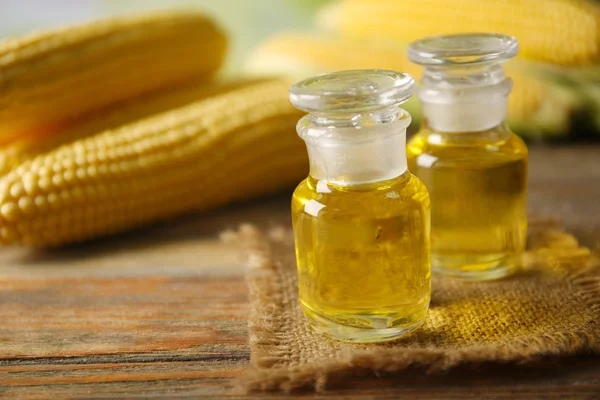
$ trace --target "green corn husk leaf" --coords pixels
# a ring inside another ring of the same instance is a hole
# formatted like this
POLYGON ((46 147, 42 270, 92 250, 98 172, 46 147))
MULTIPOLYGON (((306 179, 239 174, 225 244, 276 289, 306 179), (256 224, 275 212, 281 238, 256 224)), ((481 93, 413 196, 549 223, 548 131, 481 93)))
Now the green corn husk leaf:
POLYGON ((546 64, 542 64, 536 63, 535 67, 538 72, 545 79, 555 83, 563 88, 568 88, 570 94, 575 94, 578 99, 572 101, 577 101, 578 115, 578 119, 575 123, 578 130, 585 130, 596 136, 600 136, 600 65, 580 67, 563 67, 546 64))

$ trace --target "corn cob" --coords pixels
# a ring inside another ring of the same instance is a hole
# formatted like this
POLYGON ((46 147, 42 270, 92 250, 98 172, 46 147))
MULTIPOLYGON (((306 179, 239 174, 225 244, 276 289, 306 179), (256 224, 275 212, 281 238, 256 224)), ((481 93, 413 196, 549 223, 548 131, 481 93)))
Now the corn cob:
POLYGON ((246 79, 229 82, 196 82, 155 92, 119 103, 75 121, 51 137, 44 138, 26 139, 14 142, 0 149, 0 177, 23 162, 36 156, 50 151, 60 146, 104 131, 122 126, 161 112, 180 107, 213 95, 225 93, 228 91, 249 85, 254 81, 246 79))
MULTIPOLYGON (((254 74, 290 74, 296 76, 302 76, 344 69, 380 68, 405 71, 419 79, 422 73, 422 68, 408 60, 406 53, 406 47, 398 43, 389 43, 344 39, 328 36, 313 36, 298 34, 281 34, 268 39, 251 54, 246 67, 247 71, 254 74)), ((509 97, 508 112, 508 122, 516 132, 528 137, 539 135, 552 136, 561 135, 567 132, 572 107, 568 96, 555 94, 556 89, 548 82, 535 77, 535 71, 530 71, 526 63, 522 61, 510 63, 507 67, 507 74, 514 80, 514 89, 509 97)), ((403 106, 411 112, 414 121, 418 123, 420 111, 415 96, 403 106)))
POLYGON ((52 134, 72 120, 114 103, 149 91, 192 79, 206 79, 215 73, 222 63, 226 45, 225 35, 205 15, 193 12, 171 12, 105 20, 83 25, 49 31, 0 42, 0 145, 28 137, 35 137, 52 134))
POLYGON ((395 43, 381 43, 372 41, 344 39, 330 36, 286 33, 282 33, 269 38, 251 53, 247 61, 246 70, 254 74, 269 74, 286 72, 293 75, 305 75, 307 71, 317 73, 345 69, 384 69, 399 70, 410 74, 415 78, 420 76, 422 72, 421 67, 409 61, 406 55, 406 46, 395 43))
POLYGON ((519 39, 522 55, 528 58, 565 65, 592 64, 600 59, 600 13, 598 5, 584 0, 542 0, 538 1, 524 0, 453 0, 341 0, 324 7, 318 17, 318 22, 325 29, 349 36, 372 37, 383 37, 407 42, 431 35, 476 32, 495 32, 513 35, 519 39))
POLYGON ((301 114, 288 103, 287 94, 290 82, 283 80, 268 80, 230 91, 112 130, 78 140, 26 161, 0 178, 0 244, 21 243, 40 246, 57 245, 89 239, 194 210, 203 210, 234 200, 244 198, 296 182, 306 174, 306 154, 303 143, 295 134, 294 128, 301 114))

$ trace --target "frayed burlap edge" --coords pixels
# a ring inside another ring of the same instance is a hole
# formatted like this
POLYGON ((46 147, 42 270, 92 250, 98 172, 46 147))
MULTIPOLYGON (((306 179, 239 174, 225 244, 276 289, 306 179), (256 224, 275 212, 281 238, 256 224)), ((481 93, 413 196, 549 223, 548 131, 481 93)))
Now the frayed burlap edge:
MULTIPOLYGON (((459 349, 404 349, 402 353, 392 353, 384 349, 365 352, 348 352, 344 358, 317 365, 304 365, 297 367, 274 367, 281 356, 291 351, 278 338, 286 334, 283 330, 287 316, 283 311, 281 279, 266 236, 252 225, 242 225, 237 233, 227 232, 222 235, 223 240, 235 243, 243 249, 247 258, 247 280, 250 301, 249 324, 252 368, 237 380, 237 386, 244 391, 265 390, 290 391, 299 388, 313 388, 318 391, 324 389, 327 383, 337 377, 358 375, 368 371, 383 373, 391 373, 411 367, 423 367, 429 373, 439 372, 464 364, 476 364, 484 362, 513 362, 524 363, 550 356, 566 356, 584 353, 600 353, 600 268, 596 265, 575 273, 569 273, 564 276, 588 307, 597 312, 598 318, 589 321, 587 325, 575 332, 546 334, 508 343, 475 346, 459 349)), ((267 234, 272 241, 284 240, 288 237, 284 229, 271 229, 267 234)))

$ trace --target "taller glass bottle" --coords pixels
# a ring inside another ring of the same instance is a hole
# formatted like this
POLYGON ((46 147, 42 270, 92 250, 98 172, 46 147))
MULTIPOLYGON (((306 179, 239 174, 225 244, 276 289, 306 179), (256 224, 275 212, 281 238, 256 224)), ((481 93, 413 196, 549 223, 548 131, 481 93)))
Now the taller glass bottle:
POLYGON ((396 339, 415 329, 425 317, 430 299, 429 197, 425 186, 407 170, 405 151, 406 129, 411 120, 410 115, 398 106, 411 96, 415 82, 409 75, 385 70, 357 70, 325 74, 297 82, 290 90, 290 98, 295 107, 310 113, 299 121, 297 131, 306 144, 310 160, 310 176, 295 189, 292 201, 292 213, 297 258, 300 301, 305 314, 316 330, 337 339, 356 342, 376 342, 396 339))
POLYGON ((432 266, 435 272, 466 279, 477 280, 495 279, 511 274, 518 266, 519 254, 524 250, 526 238, 527 147, 520 138, 511 133, 504 122, 507 108, 507 98, 513 83, 505 76, 501 63, 517 55, 518 43, 514 37, 495 34, 466 34, 432 37, 414 42, 409 46, 409 59, 425 67, 417 94, 422 104, 424 123, 419 132, 409 143, 407 152, 410 170, 422 179, 430 192, 432 203, 432 266))

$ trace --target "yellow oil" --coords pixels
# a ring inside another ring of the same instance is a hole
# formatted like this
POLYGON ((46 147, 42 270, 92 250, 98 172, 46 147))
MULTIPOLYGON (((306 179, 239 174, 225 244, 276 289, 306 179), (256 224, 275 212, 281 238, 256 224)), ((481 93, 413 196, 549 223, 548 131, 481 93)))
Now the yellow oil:
POLYGON ((519 254, 524 250, 526 239, 527 148, 521 139, 501 126, 487 132, 456 134, 444 134, 425 130, 419 133, 409 142, 407 151, 409 170, 420 178, 428 188, 431 198, 432 224, 431 228, 432 268, 437 272, 466 279, 483 280, 499 278, 511 274, 517 269, 519 254))
POLYGON ((295 235, 300 301, 306 315, 315 329, 337 339, 359 342, 374 342, 391 340, 404 335, 416 328, 425 316, 430 299, 429 196, 424 185, 408 171, 395 179, 369 184, 342 187, 318 181, 310 176, 297 187, 292 200, 292 213, 295 235))

